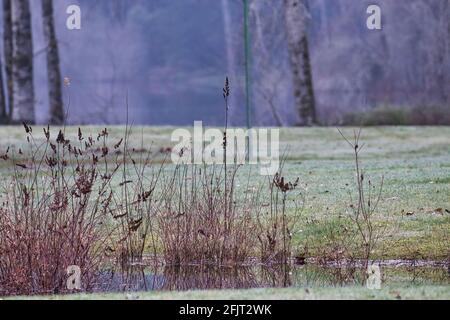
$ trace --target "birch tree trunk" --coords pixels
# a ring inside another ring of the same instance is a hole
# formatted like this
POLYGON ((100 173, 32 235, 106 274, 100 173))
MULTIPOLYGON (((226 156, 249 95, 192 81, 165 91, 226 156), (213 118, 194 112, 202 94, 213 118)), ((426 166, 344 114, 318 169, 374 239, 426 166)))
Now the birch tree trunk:
POLYGON ((12 93, 13 97, 12 114, 12 123, 25 122, 32 125, 35 121, 34 108, 33 67, 33 53, 32 34, 30 9, 28 0, 12 0, 12 33, 13 37, 12 64, 12 93))
POLYGON ((60 68, 60 62, 58 48, 54 25, 53 10, 53 0, 42 0, 42 10, 44 29, 44 37, 47 48, 47 72, 49 96, 50 114, 50 124, 59 125, 64 122, 64 113, 62 93, 61 75, 60 68))
POLYGON ((315 102, 312 78, 307 34, 306 29, 306 9, 303 0, 284 0, 285 14, 285 22, 288 44, 288 48, 292 72, 295 102, 300 118, 300 125, 310 126, 316 123, 316 117, 315 102))
POLYGON ((11 117, 11 113, 13 104, 12 83, 12 19, 11 4, 11 0, 3 0, 3 44, 4 54, 5 72, 6 78, 5 78, 7 98, 9 108, 8 121, 11 117))

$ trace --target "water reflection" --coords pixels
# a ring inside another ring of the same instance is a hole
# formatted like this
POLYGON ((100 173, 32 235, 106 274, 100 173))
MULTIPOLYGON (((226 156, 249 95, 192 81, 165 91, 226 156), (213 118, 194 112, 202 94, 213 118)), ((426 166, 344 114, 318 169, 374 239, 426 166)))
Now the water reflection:
MULTIPOLYGON (((95 291, 108 292, 137 291, 149 291, 156 290, 175 291, 221 289, 243 289, 269 287, 273 288, 290 287, 315 287, 357 285, 365 285, 365 274, 364 270, 354 267, 341 268, 310 265, 303 266, 285 266, 229 267, 183 266, 159 268, 145 267, 133 267, 123 273, 103 272, 95 291)), ((382 280, 384 285, 403 284, 413 284, 446 285, 450 284, 449 275, 445 267, 412 267, 382 267, 382 280)))

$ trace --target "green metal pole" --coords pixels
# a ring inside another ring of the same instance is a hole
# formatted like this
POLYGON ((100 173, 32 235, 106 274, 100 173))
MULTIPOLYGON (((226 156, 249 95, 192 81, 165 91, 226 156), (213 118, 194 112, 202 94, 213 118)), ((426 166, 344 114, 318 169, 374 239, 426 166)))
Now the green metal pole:
POLYGON ((250 74, 249 70, 250 64, 250 54, 251 56, 250 47, 250 36, 248 27, 249 13, 249 0, 244 0, 244 35, 245 57, 245 81, 246 103, 246 120, 247 128, 251 128, 251 99, 250 94, 251 90, 250 85, 250 74))

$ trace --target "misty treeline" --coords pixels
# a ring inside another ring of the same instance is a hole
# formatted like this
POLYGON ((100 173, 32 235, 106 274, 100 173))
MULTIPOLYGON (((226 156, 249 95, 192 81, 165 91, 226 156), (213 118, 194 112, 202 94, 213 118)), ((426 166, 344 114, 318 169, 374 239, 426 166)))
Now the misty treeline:
MULTIPOLYGON (((387 0, 369 1, 335 0, 262 1, 252 0, 251 4, 253 52, 253 97, 256 123, 268 125, 274 124, 283 125, 307 124, 311 122, 322 124, 342 124, 348 114, 355 112, 369 114, 374 110, 391 108, 395 111, 400 110, 406 116, 408 112, 429 112, 439 110, 439 114, 448 114, 450 110, 450 0, 405 0, 391 1, 387 0), (377 4, 381 9, 382 30, 369 30, 365 24, 369 15, 366 11, 371 4, 377 4), (285 27, 296 14, 296 20, 304 20, 300 25, 285 27), (304 57, 294 55, 303 70, 292 63, 292 49, 304 57), (301 39, 301 29, 306 28, 306 37, 295 45, 292 39, 301 39), (297 4, 305 10, 289 10, 285 4, 293 6, 297 4), (307 83, 311 80, 307 75, 312 73, 312 84, 307 83), (316 113, 307 112, 314 108, 316 113), (317 117, 308 119, 308 115, 317 117)), ((397 116, 399 112, 387 112, 387 117, 397 116)), ((402 119, 393 119, 393 123, 403 124, 402 119)), ((420 118, 411 121, 420 123, 420 118)), ((235 46, 240 46, 236 40, 235 46)))
MULTIPOLYGON (((113 124, 124 123, 125 97, 129 95, 130 117, 135 124, 161 124, 188 125, 199 119, 210 125, 222 124, 221 97, 215 93, 221 88, 224 74, 229 76, 234 93, 230 103, 230 125, 242 125, 246 123, 244 64, 244 0, 185 0, 181 1, 149 0, 64 0, 52 1, 3 0, 3 33, 0 118, 9 121, 47 122, 58 123, 67 115, 68 123, 79 124, 102 123, 113 124), (82 9, 82 29, 74 31, 66 28, 66 7, 77 3, 82 9), (61 76, 70 77, 72 83, 67 95, 62 94, 61 76), (63 97, 68 107, 63 110, 63 97), (7 9, 12 4, 17 10, 7 9)), ((360 0, 248 0, 249 15, 251 124, 256 125, 293 125, 340 124, 352 112, 377 110, 381 107, 394 107, 398 110, 447 110, 450 106, 450 0, 360 0), (373 3, 381 7, 382 30, 370 30, 366 27, 367 7, 373 3)))

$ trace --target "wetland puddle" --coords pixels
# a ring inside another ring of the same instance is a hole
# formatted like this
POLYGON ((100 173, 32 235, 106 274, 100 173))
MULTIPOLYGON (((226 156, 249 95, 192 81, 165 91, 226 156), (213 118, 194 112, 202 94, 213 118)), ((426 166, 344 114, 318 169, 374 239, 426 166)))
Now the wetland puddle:
MULTIPOLYGON (((215 267, 195 266, 173 267, 133 267, 129 272, 120 274, 104 272, 101 277, 101 281, 96 286, 96 292, 151 291, 172 291, 228 289, 272 288, 295 287, 321 287, 355 285, 365 285, 364 269, 357 266, 339 266, 334 265, 322 266, 307 264, 308 265, 287 267, 283 266, 269 267, 265 266, 249 267, 215 267)), ((419 285, 450 285, 450 278, 448 266, 444 263, 432 263, 421 261, 412 262, 395 260, 380 263, 381 276, 383 285, 396 285, 400 286, 419 285)))

